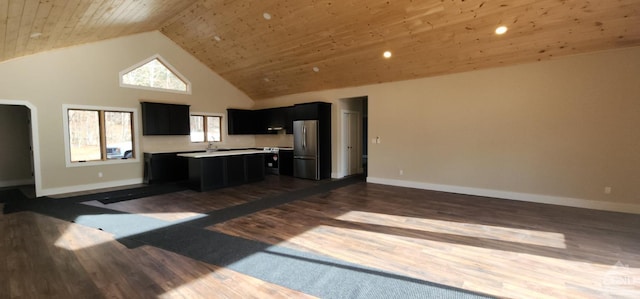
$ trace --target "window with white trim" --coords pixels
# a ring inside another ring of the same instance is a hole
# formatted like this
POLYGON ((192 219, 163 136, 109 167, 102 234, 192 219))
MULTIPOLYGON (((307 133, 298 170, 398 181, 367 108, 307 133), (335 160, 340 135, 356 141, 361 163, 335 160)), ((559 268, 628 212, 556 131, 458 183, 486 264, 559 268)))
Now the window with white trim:
POLYGON ((159 55, 155 55, 121 72, 120 73, 120 85, 124 87, 145 89, 165 91, 190 94, 191 88, 189 81, 159 55))
POLYGON ((104 108, 84 106, 65 106, 64 109, 66 150, 67 154, 67 162, 72 164, 77 163, 106 161, 111 160, 131 159, 136 157, 134 138, 135 134, 134 126, 136 117, 134 110, 125 108, 104 108))
POLYGON ((222 116, 218 115, 192 114, 190 118, 191 136, 191 142, 221 142, 222 116))

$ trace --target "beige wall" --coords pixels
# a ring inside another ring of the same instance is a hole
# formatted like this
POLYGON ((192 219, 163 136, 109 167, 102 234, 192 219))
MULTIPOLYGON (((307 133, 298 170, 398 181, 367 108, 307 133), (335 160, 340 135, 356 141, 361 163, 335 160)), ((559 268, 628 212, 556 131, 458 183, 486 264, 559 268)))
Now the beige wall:
MULTIPOLYGON (((338 113, 344 104, 338 99, 368 95, 369 139, 380 136, 381 144, 369 144, 369 178, 380 182, 502 197, 617 210, 630 207, 640 213, 640 67, 640 47, 568 57, 542 62, 416 80, 291 95, 257 102, 257 107, 272 107, 312 101, 333 102, 334 157, 338 155, 340 143, 338 113), (611 195, 603 193, 606 186, 612 187, 611 195)), ((333 169, 336 173, 338 159, 334 159, 333 169)))
MULTIPOLYGON (((225 113, 227 107, 250 108, 255 103, 243 93, 206 67, 159 32, 151 32, 33 55, 0 63, 0 98, 27 101, 37 108, 40 151, 41 189, 39 195, 140 181, 142 177, 142 160, 131 163, 81 167, 65 167, 65 148, 63 138, 63 123, 62 104, 70 104, 136 108, 139 112, 141 100, 191 105, 191 111, 225 113), (119 72, 155 54, 159 54, 192 82, 192 95, 143 90, 119 87, 119 72), (99 172, 103 172, 103 178, 98 177, 99 172)), ((205 144, 191 144, 187 136, 170 137, 156 136, 143 137, 137 135, 142 151, 180 150, 203 149, 205 144)), ((222 146, 237 147, 252 146, 256 143, 252 136, 228 136, 224 134, 222 146)))
POLYGON ((23 106, 7 105, 0 105, 0 187, 26 184, 32 182, 29 131, 28 121, 29 113, 29 109, 23 106))

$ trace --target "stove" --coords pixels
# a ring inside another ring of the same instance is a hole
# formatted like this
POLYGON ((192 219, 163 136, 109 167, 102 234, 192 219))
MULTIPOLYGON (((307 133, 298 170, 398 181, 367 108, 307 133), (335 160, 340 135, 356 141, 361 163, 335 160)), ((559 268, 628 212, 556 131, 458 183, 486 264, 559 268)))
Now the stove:
POLYGON ((263 151, 267 153, 265 156, 265 171, 268 173, 275 174, 279 174, 279 148, 277 147, 265 147, 264 146, 263 151))
POLYGON ((263 151, 273 153, 277 153, 279 152, 279 148, 277 147, 265 147, 264 146, 263 151))

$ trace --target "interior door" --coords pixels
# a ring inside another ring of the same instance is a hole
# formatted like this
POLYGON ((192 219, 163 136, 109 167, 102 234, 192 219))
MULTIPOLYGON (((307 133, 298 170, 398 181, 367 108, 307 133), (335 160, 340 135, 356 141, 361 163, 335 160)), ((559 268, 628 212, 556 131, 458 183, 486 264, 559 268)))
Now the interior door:
POLYGON ((359 172, 360 155, 359 120, 359 116, 357 112, 345 111, 343 114, 343 154, 344 160, 343 167, 345 176, 356 174, 359 172))

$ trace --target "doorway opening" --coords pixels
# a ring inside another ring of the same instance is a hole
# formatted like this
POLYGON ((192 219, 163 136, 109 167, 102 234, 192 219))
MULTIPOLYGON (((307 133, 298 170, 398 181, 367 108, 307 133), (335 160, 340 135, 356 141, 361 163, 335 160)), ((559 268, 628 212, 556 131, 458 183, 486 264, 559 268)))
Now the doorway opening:
POLYGON ((341 126, 340 158, 339 176, 344 177, 363 173, 366 178, 368 166, 368 150, 367 146, 368 132, 368 96, 348 98, 340 99, 340 120, 341 126))
POLYGON ((29 198, 36 198, 39 188, 39 164, 37 160, 37 134, 34 121, 36 116, 35 109, 29 102, 10 100, 0 100, 0 139, 4 141, 0 145, 0 170, 0 188, 6 189, 11 188, 19 188, 25 196, 29 198))

